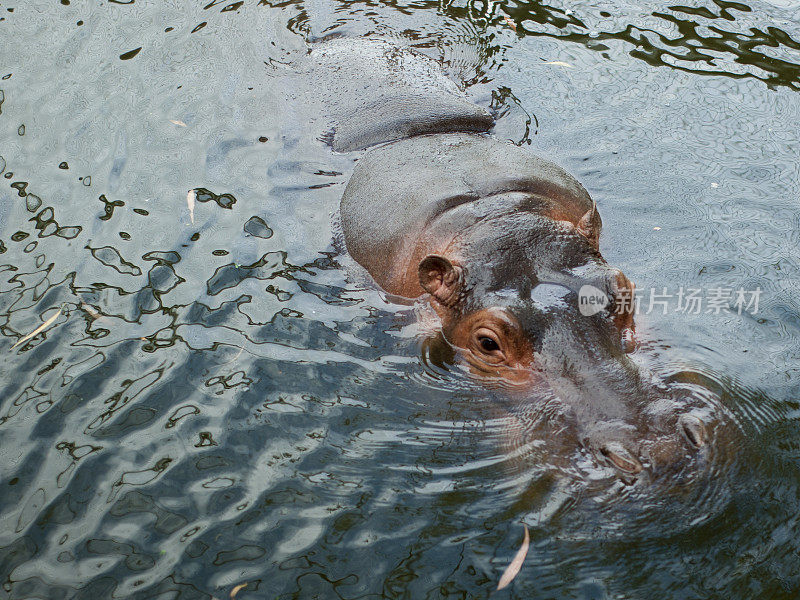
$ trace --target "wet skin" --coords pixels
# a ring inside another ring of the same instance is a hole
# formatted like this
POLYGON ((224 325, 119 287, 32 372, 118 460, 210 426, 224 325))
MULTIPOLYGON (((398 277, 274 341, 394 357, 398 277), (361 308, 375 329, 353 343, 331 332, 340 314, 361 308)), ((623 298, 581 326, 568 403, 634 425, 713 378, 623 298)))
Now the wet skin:
MULTIPOLYGON (((426 299, 440 317, 442 334, 474 376, 490 387, 501 387, 506 396, 525 405, 545 396, 557 401, 567 438, 592 453, 597 461, 628 476, 672 468, 705 447, 709 438, 705 415, 690 398, 678 396, 640 370, 628 356, 634 348, 634 326, 630 300, 634 287, 621 271, 607 264, 599 252, 601 218, 586 189, 563 169, 520 148, 480 133, 440 132, 432 125, 427 133, 408 137, 408 130, 382 131, 374 138, 387 142, 368 151, 358 162, 341 200, 341 223, 347 250, 386 292, 400 297, 426 299), (580 314, 578 292, 586 284, 598 289, 609 299, 607 307, 590 316, 580 314)), ((480 113, 468 131, 480 131, 486 116, 480 113)), ((343 129, 352 131, 355 125, 350 121, 343 129)), ((395 115, 393 128, 402 120, 395 115)))

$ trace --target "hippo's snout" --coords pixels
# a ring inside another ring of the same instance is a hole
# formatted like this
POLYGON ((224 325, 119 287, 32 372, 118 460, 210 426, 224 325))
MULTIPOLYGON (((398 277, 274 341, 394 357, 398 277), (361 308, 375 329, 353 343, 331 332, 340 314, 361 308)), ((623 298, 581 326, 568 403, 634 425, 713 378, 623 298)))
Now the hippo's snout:
POLYGON ((627 481, 629 476, 636 476, 644 472, 659 477, 665 474, 683 472, 688 465, 703 462, 710 439, 711 424, 707 422, 709 416, 691 408, 691 399, 651 399, 649 409, 638 412, 631 410, 630 414, 622 418, 610 418, 596 413, 591 416, 581 411, 570 410, 584 448, 591 454, 598 465, 613 468, 627 481))
POLYGON ((697 417, 690 415, 682 415, 678 420, 679 425, 677 430, 664 432, 654 430, 637 432, 638 439, 632 435, 618 436, 604 436, 588 444, 598 464, 613 468, 625 476, 638 475, 644 471, 656 476, 666 473, 673 473, 683 471, 686 465, 702 457, 708 438, 706 425, 697 417))

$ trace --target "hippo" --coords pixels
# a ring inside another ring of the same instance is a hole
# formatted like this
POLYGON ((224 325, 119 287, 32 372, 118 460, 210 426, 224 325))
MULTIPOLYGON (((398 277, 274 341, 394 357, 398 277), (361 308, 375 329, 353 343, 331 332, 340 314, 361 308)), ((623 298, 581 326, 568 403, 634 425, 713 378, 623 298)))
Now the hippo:
POLYGON ((537 397, 535 390, 547 389, 557 399, 576 440, 601 465, 634 478, 644 470, 655 471, 682 458, 703 452, 709 441, 709 428, 701 411, 641 370, 629 357, 634 350, 633 283, 601 256, 599 245, 602 223, 597 205, 583 186, 561 167, 518 146, 491 136, 496 117, 468 99, 435 60, 385 39, 345 39, 322 41, 310 51, 308 59, 319 75, 320 89, 337 89, 322 100, 328 119, 324 139, 337 152, 363 151, 343 192, 339 212, 343 241, 347 252, 388 295, 430 304, 441 324, 441 336, 474 377, 523 403, 537 397), (600 294, 604 305, 582 312, 579 302, 586 288, 600 294))

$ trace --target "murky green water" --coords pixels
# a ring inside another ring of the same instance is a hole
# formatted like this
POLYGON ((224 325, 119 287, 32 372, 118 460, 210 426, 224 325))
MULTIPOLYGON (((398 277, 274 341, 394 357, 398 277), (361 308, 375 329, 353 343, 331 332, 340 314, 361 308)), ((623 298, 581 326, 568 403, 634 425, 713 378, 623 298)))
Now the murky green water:
POLYGON ((800 590, 800 386, 800 129, 800 4, 791 0, 744 4, 720 0, 653 10, 649 3, 417 2, 214 2, 1 0, 0 7, 0 417, 0 576, 4 598, 210 598, 393 598, 487 598, 522 541, 522 522, 531 530, 531 548, 518 578, 497 598, 795 598, 800 590), (463 374, 428 361, 412 308, 393 304, 351 273, 335 249, 332 216, 358 153, 336 155, 303 129, 307 90, 285 90, 282 76, 307 39, 331 30, 398 38, 443 61, 476 101, 503 112, 496 134, 524 144, 575 173, 598 202, 604 221, 602 253, 642 288, 761 288, 758 313, 656 311, 639 316, 640 363, 715 394, 743 435, 719 450, 712 469, 690 481, 628 486, 553 468, 546 448, 520 458, 502 442, 510 420, 463 374), (47 331, 22 340, 53 316, 47 331))

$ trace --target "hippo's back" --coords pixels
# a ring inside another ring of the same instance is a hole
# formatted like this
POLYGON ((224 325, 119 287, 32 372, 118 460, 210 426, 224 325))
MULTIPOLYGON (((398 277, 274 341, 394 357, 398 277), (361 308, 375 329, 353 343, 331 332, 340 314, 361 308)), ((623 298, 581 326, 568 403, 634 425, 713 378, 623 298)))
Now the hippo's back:
POLYGON ((309 55, 307 68, 324 105, 324 111, 331 120, 330 142, 335 151, 349 151, 363 149, 376 144, 428 133, 462 131, 479 132, 493 128, 494 118, 487 110, 475 104, 446 76, 437 62, 425 55, 382 39, 358 38, 339 38, 315 44, 309 55))
POLYGON ((592 208, 592 201, 580 183, 558 166, 514 145, 485 135, 464 133, 449 133, 413 137, 371 149, 359 161, 341 199, 341 221, 347 250, 356 261, 366 266, 378 285, 395 294, 397 272, 404 272, 425 227, 449 209, 471 201, 519 191, 543 199, 560 209, 565 219, 577 222, 584 213, 592 208))

